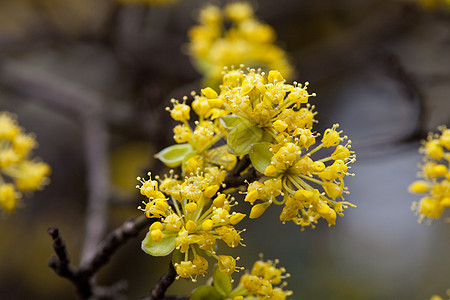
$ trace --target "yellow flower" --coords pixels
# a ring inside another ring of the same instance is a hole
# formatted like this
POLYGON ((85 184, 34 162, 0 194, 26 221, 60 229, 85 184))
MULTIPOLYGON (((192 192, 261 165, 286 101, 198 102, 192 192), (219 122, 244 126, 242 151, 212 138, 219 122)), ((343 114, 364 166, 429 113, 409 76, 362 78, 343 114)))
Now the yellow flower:
POLYGON ((6 112, 0 112, 0 206, 4 212, 10 213, 14 211, 20 199, 21 195, 18 191, 29 192, 42 189, 49 181, 50 167, 45 163, 32 158, 32 149, 36 147, 37 143, 34 136, 23 132, 23 128, 18 125, 14 115, 6 112), (12 182, 7 184, 6 179, 12 182))
POLYGON ((290 221, 302 226, 314 225, 320 217, 326 219, 329 225, 334 225, 337 215, 342 216, 342 209, 348 207, 349 203, 340 201, 348 191, 344 184, 344 177, 354 175, 349 172, 350 164, 355 161, 355 155, 351 148, 351 143, 338 127, 338 123, 326 129, 319 143, 316 139, 320 136, 313 131, 314 116, 313 107, 309 103, 309 96, 316 96, 307 92, 308 83, 301 85, 297 83, 287 84, 280 71, 272 70, 267 74, 250 69, 246 72, 237 69, 224 73, 220 92, 217 97, 222 100, 224 108, 233 114, 222 118, 230 131, 228 135, 228 147, 233 154, 240 155, 248 154, 255 168, 266 176, 261 182, 255 181, 249 184, 245 201, 254 204, 249 218, 256 218, 262 215, 271 203, 279 205, 286 204, 280 217, 283 222, 290 221), (298 191, 308 191, 317 196, 306 204, 293 195, 298 191), (322 148, 331 149, 331 154, 313 159, 322 148), (281 195, 283 200, 276 200, 281 195))
POLYGON ((424 163, 420 166, 422 171, 418 174, 424 180, 417 180, 409 186, 409 191, 413 193, 426 194, 419 202, 414 202, 412 208, 419 217, 419 223, 428 217, 430 221, 441 217, 446 208, 450 208, 450 174, 448 166, 450 165, 450 142, 449 144, 450 130, 444 126, 438 127, 441 133, 429 134, 427 140, 423 142, 423 146, 419 150, 424 156, 424 163))
POLYGON ((233 227, 246 216, 240 213, 231 212, 232 206, 236 205, 233 198, 229 198, 224 194, 218 193, 219 187, 222 183, 224 178, 219 179, 208 173, 209 168, 205 168, 207 173, 199 173, 184 177, 184 180, 178 180, 171 175, 160 181, 159 186, 157 181, 151 179, 145 180, 140 179, 142 184, 139 188, 142 194, 149 198, 149 203, 144 203, 146 207, 139 207, 150 218, 157 218, 161 220, 152 224, 149 229, 149 233, 143 242, 143 250, 152 255, 159 256, 168 254, 174 250, 182 259, 173 263, 179 277, 190 278, 195 281, 197 275, 204 275, 208 267, 208 263, 203 257, 208 255, 217 259, 222 272, 228 275, 236 271, 235 259, 230 256, 216 254, 216 241, 221 240, 232 249, 240 244, 242 239, 239 232, 233 227), (170 202, 164 195, 162 191, 170 197, 170 202))
POLYGON ((286 268, 277 268, 278 260, 273 261, 269 260, 267 261, 259 260, 254 263, 250 273, 246 273, 241 277, 239 285, 229 293, 228 297, 235 297, 247 295, 254 296, 260 299, 268 299, 283 300, 292 295, 292 291, 287 291, 283 290, 287 283, 281 281, 284 279, 290 277, 290 274, 286 273, 286 268), (276 285, 281 285, 277 287, 276 285))
POLYGON ((236 162, 236 157, 228 152, 225 146, 217 146, 218 142, 227 134, 220 123, 219 117, 229 112, 220 108, 223 102, 217 98, 218 96, 216 92, 210 88, 202 89, 202 95, 197 95, 192 92, 194 99, 191 105, 186 104, 187 97, 184 97, 182 104, 172 98, 173 108, 166 108, 170 113, 172 118, 183 123, 178 125, 174 128, 174 141, 180 145, 173 145, 168 147, 157 154, 156 157, 171 167, 182 166, 183 175, 194 174, 207 168, 216 166, 228 170, 232 169, 236 162), (191 107, 199 119, 194 122, 194 127, 189 124, 191 107))
POLYGON ((227 3, 222 10, 214 5, 208 4, 201 10, 198 20, 200 24, 191 28, 189 32, 189 52, 195 65, 204 76, 206 85, 212 85, 217 87, 222 76, 221 73, 224 67, 238 66, 243 64, 255 67, 261 67, 266 70, 277 69, 287 76, 291 76, 292 70, 285 53, 281 48, 275 45, 276 35, 273 29, 255 18, 253 8, 247 1, 227 3), (230 23, 229 28, 224 28, 224 24, 230 23))
POLYGON ((14 185, 10 184, 3 184, 1 185, 0 186, 0 208, 7 213, 11 213, 16 209, 18 200, 20 195, 21 194, 18 194, 14 188, 14 185))

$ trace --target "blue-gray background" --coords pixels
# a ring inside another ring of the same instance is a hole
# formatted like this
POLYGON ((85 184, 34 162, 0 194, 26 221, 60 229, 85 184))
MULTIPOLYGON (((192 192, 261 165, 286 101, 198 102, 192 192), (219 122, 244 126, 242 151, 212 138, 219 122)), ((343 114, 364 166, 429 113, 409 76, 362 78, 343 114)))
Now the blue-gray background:
MULTIPOLYGON (((437 125, 450 123, 450 11, 443 9, 426 10, 411 1, 345 0, 287 1, 254 1, 259 18, 276 28, 279 43, 287 52, 296 70, 295 81, 310 81, 310 91, 318 94, 310 101, 317 106, 318 132, 337 122, 351 139, 358 158, 351 170, 356 176, 345 181, 351 193, 346 199, 358 206, 348 209, 331 229, 322 223, 314 230, 301 231, 293 224, 282 225, 278 220, 279 208, 271 209, 259 219, 241 224, 248 230, 242 234, 247 247, 231 251, 242 257, 240 264, 249 267, 261 252, 268 259, 278 258, 291 274, 288 287, 294 291, 293 299, 428 299, 434 292, 443 296, 450 285, 450 252, 449 225, 441 219, 430 226, 419 224, 410 207, 420 197, 407 193, 407 187, 415 178, 421 158, 417 150, 427 131, 436 129, 437 125)), ((136 209, 142 199, 134 189, 134 177, 150 170, 160 173, 167 171, 150 156, 171 143, 171 122, 164 110, 171 97, 180 98, 199 88, 201 78, 183 52, 187 41, 186 30, 195 23, 192 17, 204 1, 182 0, 168 7, 118 6, 112 1, 66 0, 2 0, 0 4, 0 92, 0 109, 16 113, 22 126, 35 133, 40 145, 36 153, 53 167, 52 183, 44 190, 25 200, 25 205, 9 218, 0 218, 0 295, 2 299, 76 299, 73 287, 67 281, 56 276, 45 264, 53 252, 46 228, 57 225, 66 239, 73 262, 77 265, 82 238, 87 192, 86 167, 83 155, 83 120, 54 103, 33 95, 26 83, 8 82, 9 72, 43 82, 44 90, 48 86, 101 99, 108 120, 109 152, 113 154, 112 164, 120 164, 112 180, 122 188, 112 185, 110 189, 109 230, 138 213, 136 209), (139 165, 140 173, 120 173, 128 165, 139 165)), ((107 285, 125 277, 129 283, 129 299, 145 296, 167 266, 168 258, 154 259, 140 251, 141 235, 124 246, 100 274, 99 283, 107 285)), ((169 289, 170 294, 186 294, 194 287, 192 283, 180 280, 169 289)))

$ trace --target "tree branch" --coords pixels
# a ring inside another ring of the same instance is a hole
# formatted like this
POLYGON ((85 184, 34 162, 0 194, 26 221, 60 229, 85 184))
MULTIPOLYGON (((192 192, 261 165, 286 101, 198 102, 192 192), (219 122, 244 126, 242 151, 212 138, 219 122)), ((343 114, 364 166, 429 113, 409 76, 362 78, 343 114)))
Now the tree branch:
POLYGON ((252 167, 248 169, 245 173, 241 174, 242 172, 250 166, 251 162, 247 154, 242 159, 238 160, 234 168, 229 172, 227 174, 224 181, 225 187, 221 187, 219 191, 222 191, 228 188, 237 187, 243 185, 247 181, 252 181, 258 178, 258 172, 252 167))
POLYGON ((164 273, 157 283, 153 288, 150 293, 150 295, 148 299, 151 300, 163 299, 165 293, 168 287, 173 283, 176 278, 177 273, 176 272, 175 268, 173 266, 172 261, 170 261, 168 270, 164 273))
POLYGON ((54 241, 53 245, 56 255, 50 258, 48 264, 55 272, 59 276, 66 278, 71 281, 74 285, 81 299, 86 299, 93 297, 107 297, 115 299, 121 297, 120 292, 127 287, 122 280, 109 287, 100 287, 96 285, 94 277, 101 267, 105 265, 113 254, 132 237, 136 236, 142 229, 148 226, 152 223, 153 219, 149 219, 144 214, 134 219, 126 221, 107 236, 100 244, 97 248, 93 256, 80 268, 70 266, 70 260, 66 248, 65 243, 56 227, 49 228, 48 231, 54 241))

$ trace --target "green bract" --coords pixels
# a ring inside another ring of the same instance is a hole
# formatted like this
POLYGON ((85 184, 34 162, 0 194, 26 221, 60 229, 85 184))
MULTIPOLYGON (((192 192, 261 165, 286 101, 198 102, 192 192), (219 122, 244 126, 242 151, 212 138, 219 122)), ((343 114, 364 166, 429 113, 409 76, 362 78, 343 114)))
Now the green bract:
POLYGON ((178 144, 170 146, 164 149, 155 155, 155 157, 159 159, 165 164, 170 167, 175 167, 179 166, 186 156, 194 151, 191 145, 187 143, 183 143, 185 144, 178 144))
POLYGON ((214 287, 217 292, 221 295, 225 297, 226 296, 230 293, 232 289, 231 276, 229 275, 223 274, 220 270, 218 266, 215 266, 214 270, 213 271, 213 277, 214 287))
POLYGON ((204 285, 206 286, 200 286, 199 288, 195 289, 191 296, 188 298, 191 300, 220 300, 224 299, 215 289, 213 286, 208 286, 204 285))
POLYGON ((260 142, 263 136, 263 130, 256 126, 257 125, 252 125, 248 122, 243 122, 238 125, 232 129, 228 136, 227 143, 229 152, 235 155, 243 155, 248 153, 252 145, 256 143, 260 142))
POLYGON ((151 236, 151 232, 149 231, 144 239, 141 244, 141 247, 143 251, 153 256, 165 256, 171 253, 175 248, 175 240, 176 236, 175 235, 169 236, 165 236, 161 241, 157 242, 153 241, 152 237, 151 236))
POLYGON ((224 145, 210 150, 205 153, 204 154, 205 159, 206 161, 215 165, 222 166, 227 170, 231 169, 234 165, 236 161, 235 157, 231 156, 228 152, 227 145, 224 145))
POLYGON ((220 118, 220 122, 223 127, 228 130, 235 128, 235 127, 243 122, 248 122, 247 120, 242 117, 239 116, 234 114, 229 114, 231 115, 227 115, 220 118))
POLYGON ((249 151, 249 156, 253 166, 256 170, 262 173, 264 173, 266 168, 271 164, 271 158, 273 157, 273 153, 269 151, 271 144, 267 142, 263 142, 261 143, 257 143, 252 146, 249 151))

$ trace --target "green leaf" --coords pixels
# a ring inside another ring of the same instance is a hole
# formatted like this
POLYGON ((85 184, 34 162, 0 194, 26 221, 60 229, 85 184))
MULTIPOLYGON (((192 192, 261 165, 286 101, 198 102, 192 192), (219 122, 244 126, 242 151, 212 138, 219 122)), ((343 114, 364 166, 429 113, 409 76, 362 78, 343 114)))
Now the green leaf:
POLYGON ((250 125, 248 122, 244 122, 235 127, 229 134, 227 141, 229 152, 235 155, 242 155, 247 154, 252 145, 260 141, 263 135, 263 130, 258 127, 254 125, 250 125))
POLYGON ((261 140, 263 142, 267 142, 271 143, 276 140, 272 137, 272 136, 268 131, 264 130, 263 132, 263 136, 261 140))
POLYGON ((229 170, 233 168, 236 162, 236 157, 228 152, 227 145, 224 145, 210 150, 205 153, 204 156, 207 162, 220 166, 222 166, 227 170, 229 170))
POLYGON ((194 291, 189 298, 189 300, 219 300, 226 299, 223 297, 211 286, 204 285, 194 290, 194 291))
POLYGON ((153 256, 165 256, 171 253, 175 248, 175 240, 176 236, 175 235, 165 236, 161 241, 157 242, 153 241, 151 237, 151 232, 149 231, 144 239, 141 244, 141 247, 144 252, 153 256))
POLYGON ((230 130, 242 123, 245 122, 249 123, 248 122, 248 121, 242 117, 239 116, 234 114, 229 114, 231 115, 227 115, 220 118, 220 122, 223 127, 228 130, 230 130))
POLYGON ((262 143, 257 143, 252 146, 249 151, 249 156, 253 166, 255 169, 264 174, 265 170, 271 163, 271 159, 274 155, 269 149, 271 145, 271 143, 265 142, 260 142, 262 143))
POLYGON ((164 149, 155 155, 155 159, 156 158, 160 159, 163 163, 170 167, 175 167, 179 166, 187 154, 194 152, 194 151, 189 143, 186 143, 182 144, 178 144, 170 146, 164 149))
POLYGON ((224 297, 225 297, 230 293, 232 289, 231 276, 229 275, 224 274, 220 271, 218 266, 215 266, 214 270, 213 271, 213 284, 215 289, 218 293, 224 297))

